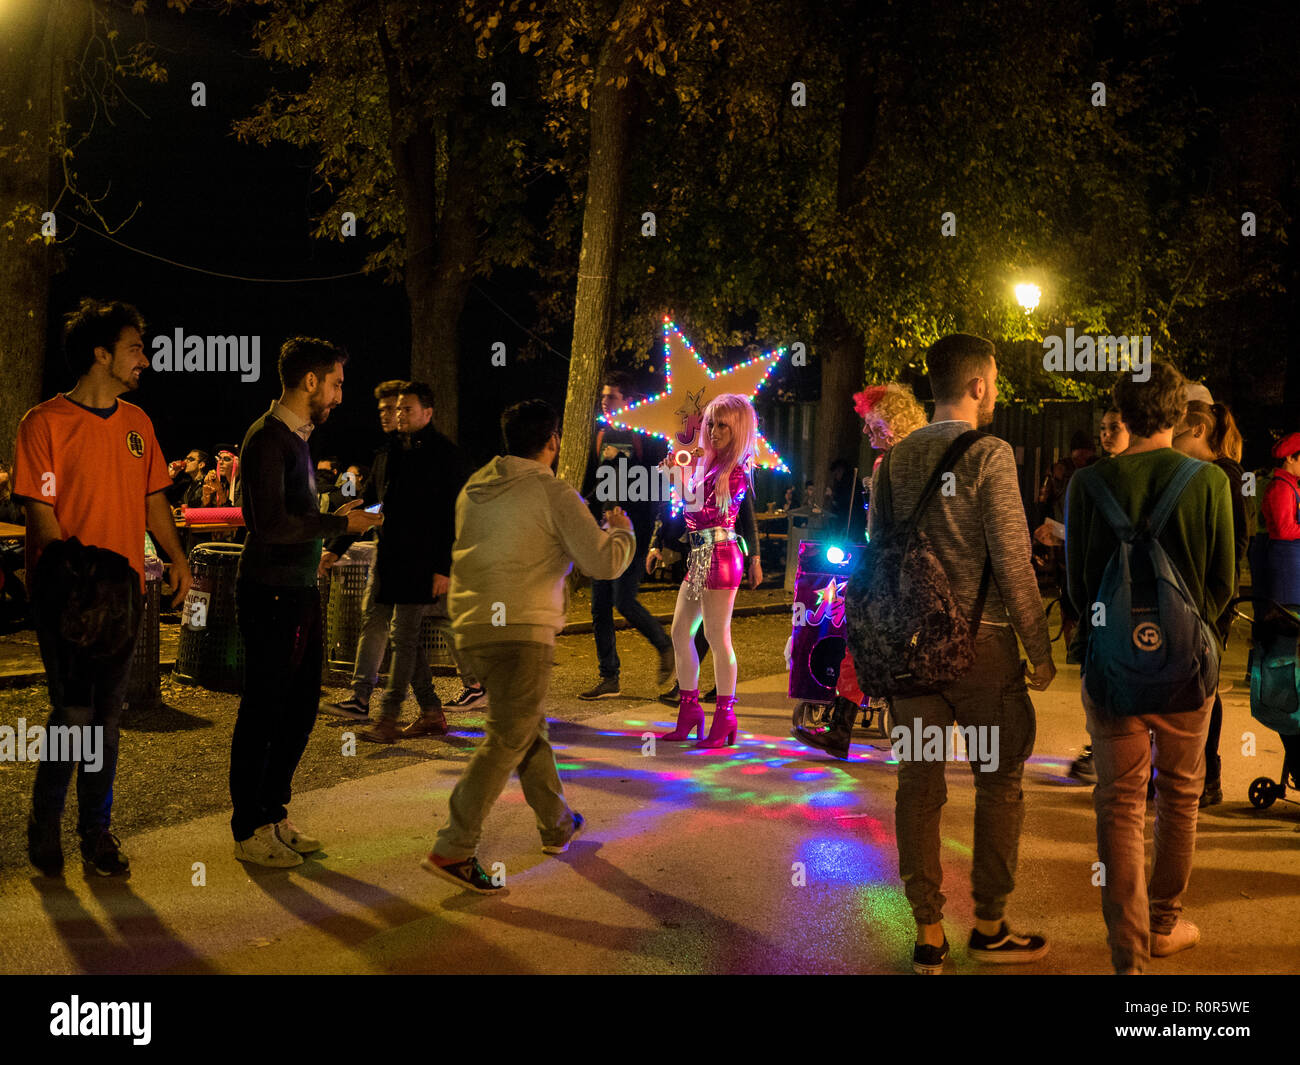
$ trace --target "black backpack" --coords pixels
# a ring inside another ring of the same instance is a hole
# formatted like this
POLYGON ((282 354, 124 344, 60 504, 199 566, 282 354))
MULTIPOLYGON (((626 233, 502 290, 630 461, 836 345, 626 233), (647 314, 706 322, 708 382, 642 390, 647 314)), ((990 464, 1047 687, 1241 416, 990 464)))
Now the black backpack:
POLYGON ((954 439, 925 486, 910 517, 895 521, 889 475, 890 452, 883 460, 878 480, 876 529, 857 562, 846 591, 846 612, 849 644, 862 690, 873 695, 897 697, 926 694, 941 688, 968 672, 974 661, 974 643, 992 573, 987 553, 972 620, 965 616, 956 603, 945 571, 919 523, 944 477, 975 442, 987 434, 971 429, 954 439))

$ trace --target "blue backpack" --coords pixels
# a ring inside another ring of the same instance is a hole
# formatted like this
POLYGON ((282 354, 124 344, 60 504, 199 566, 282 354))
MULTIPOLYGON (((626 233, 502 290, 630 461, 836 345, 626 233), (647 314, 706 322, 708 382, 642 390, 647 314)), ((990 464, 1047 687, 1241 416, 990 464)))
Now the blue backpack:
MULTIPOLYGON (((1088 467, 1074 473, 1121 542, 1105 568, 1096 600, 1105 608, 1104 623, 1091 626, 1083 669, 1088 696, 1093 703, 1116 715, 1129 716, 1151 713, 1178 713, 1197 709, 1216 691, 1220 654, 1211 627, 1201 615, 1182 577, 1157 539, 1186 487, 1205 463, 1186 457, 1151 510, 1135 529, 1098 472, 1088 467)), ((1095 611, 1095 604, 1079 604, 1080 610, 1095 611)))

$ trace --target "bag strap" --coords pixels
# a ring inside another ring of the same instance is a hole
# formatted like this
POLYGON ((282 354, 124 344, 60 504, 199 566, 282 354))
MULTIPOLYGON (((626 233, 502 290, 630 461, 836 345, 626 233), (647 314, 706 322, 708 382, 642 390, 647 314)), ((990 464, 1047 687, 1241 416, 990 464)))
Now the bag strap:
POLYGON ((1088 466, 1075 471, 1073 477, 1081 480, 1086 492, 1092 499, 1119 540, 1126 543, 1130 543, 1137 533, 1127 515, 1118 503, 1113 494, 1097 472, 1088 466))
POLYGON ((1183 492, 1192 478, 1197 474, 1204 463, 1189 456, 1185 456, 1152 511, 1149 520, 1150 537, 1157 538, 1172 514, 1183 492))
POLYGON ((961 458, 977 440, 986 435, 981 431, 973 429, 962 433, 951 443, 923 488, 911 515, 911 520, 914 524, 920 519, 938 489, 943 476, 952 470, 961 458))

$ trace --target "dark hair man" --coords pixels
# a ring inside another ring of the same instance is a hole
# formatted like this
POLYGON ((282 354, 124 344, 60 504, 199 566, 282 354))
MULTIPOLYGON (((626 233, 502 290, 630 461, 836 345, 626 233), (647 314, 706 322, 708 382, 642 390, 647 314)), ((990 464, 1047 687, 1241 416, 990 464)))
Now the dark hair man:
MULTIPOLYGON (((1205 767, 1204 755, 1214 692, 1196 709, 1171 713, 1165 705, 1153 705, 1143 714, 1118 716, 1091 701, 1088 685, 1090 663, 1085 651, 1082 693, 1097 780, 1094 796, 1097 817, 1098 855, 1106 869, 1101 895, 1113 965, 1118 973, 1142 973, 1151 955, 1164 956, 1194 946, 1200 939, 1197 927, 1181 918, 1181 897, 1189 882, 1205 767), (1156 769, 1155 861, 1149 886, 1145 874, 1144 815, 1152 758, 1156 769)), ((1135 528, 1147 516, 1186 458, 1172 448, 1173 430, 1186 407, 1183 376, 1168 363, 1153 362, 1146 382, 1123 375, 1113 389, 1113 399, 1131 436, 1127 450, 1088 471, 1103 482, 1135 528)), ((1230 493, 1226 474, 1206 461, 1187 484, 1157 540, 1184 581, 1193 605, 1212 626, 1232 598, 1235 574, 1234 535, 1230 493)), ((1076 477, 1068 490, 1066 514, 1068 593, 1080 617, 1085 641, 1093 639, 1092 621, 1104 573, 1120 542, 1081 479, 1076 477)), ((1194 648, 1168 649, 1192 660, 1194 648)))
POLYGON ((1130 443, 1130 434, 1118 409, 1112 406, 1105 411, 1102 418, 1099 432, 1101 447, 1105 457, 1110 458, 1122 453, 1127 449, 1130 443))
POLYGON ((316 583, 322 536, 364 532, 383 520, 348 503, 338 514, 322 514, 318 509, 308 438, 342 400, 344 352, 327 341, 297 337, 284 342, 279 361, 282 395, 250 428, 241 447, 242 510, 248 534, 240 559, 236 588, 237 619, 245 646, 245 684, 232 740, 230 778, 236 858, 262 865, 284 867, 302 864, 301 854, 317 851, 321 844, 295 828, 287 813, 293 775, 314 725, 319 698, 323 648, 320 601, 316 583))
MULTIPOLYGON (((466 478, 459 450, 432 425, 434 396, 429 386, 417 382, 409 384, 400 395, 396 418, 398 440, 388 452, 388 484, 384 503, 385 517, 374 559, 373 599, 392 611, 388 637, 393 655, 378 724, 359 735, 365 741, 392 744, 399 736, 398 720, 408 687, 413 687, 421 716, 399 733, 409 738, 447 733, 447 725, 426 656, 419 645, 421 627, 426 614, 445 620, 455 520, 455 500, 466 478)), ((461 669, 463 689, 478 688, 477 681, 469 669, 461 669)))
POLYGON ((211 464, 211 458, 208 453, 199 449, 192 449, 185 458, 169 465, 168 473, 174 479, 166 492, 169 503, 173 506, 182 506, 197 507, 202 505, 202 492, 205 476, 211 464))
MULTIPOLYGON (((1024 763, 1032 752, 1036 728, 1016 640, 1018 634, 1031 662, 1029 682, 1037 691, 1047 687, 1055 673, 1046 621, 1032 565, 1028 532, 1012 450, 1006 442, 988 434, 974 443, 953 467, 951 483, 938 492, 920 520, 957 601, 970 616, 986 586, 972 671, 932 695, 895 699, 894 719, 913 734, 899 765, 896 821, 900 871, 917 926, 914 971, 939 973, 949 950, 942 923, 940 812, 945 798, 944 762, 924 759, 921 740, 927 728, 974 727, 987 735, 997 760, 978 767, 973 759, 976 800, 972 885, 976 919, 968 947, 972 958, 993 962, 1028 962, 1047 953, 1044 937, 1012 933, 1003 913, 1013 890, 1024 804, 1021 783, 1024 763)), ((965 333, 939 339, 927 353, 935 410, 931 422, 907 435, 891 452, 889 478, 895 518, 909 515, 949 446, 964 432, 990 424, 997 396, 995 348, 989 341, 965 333)), ((871 499, 880 499, 881 469, 873 477, 871 499)), ((874 528, 875 507, 868 519, 874 528)))
MULTIPOLYGON (((78 775, 78 829, 83 859, 101 876, 126 874, 130 865, 110 827, 121 712, 140 616, 136 610, 133 630, 110 657, 88 657, 60 634, 68 604, 54 585, 44 586, 45 575, 38 563, 50 545, 70 538, 125 558, 143 590, 146 526, 171 560, 168 589, 175 607, 183 601, 192 580, 165 495, 170 480, 148 416, 138 407, 117 398, 136 389, 149 362, 141 339, 145 321, 130 304, 86 299, 66 318, 64 337, 68 360, 78 378, 75 388, 29 410, 19 425, 13 494, 24 502, 27 516, 27 572, 35 623, 53 705, 48 727, 101 728, 102 765, 94 771, 83 758, 78 775)), ((58 876, 64 868, 59 826, 75 762, 43 759, 37 770, 28 829, 28 855, 44 875, 58 876)))
POLYGON ((457 498, 450 598, 456 645, 485 685, 491 702, 484 738, 450 796, 448 821, 423 865, 428 871, 476 892, 490 894, 501 888, 486 875, 476 857, 483 821, 516 768, 525 798, 536 816, 545 853, 563 853, 582 827, 584 820, 567 806, 548 737, 544 704, 551 677, 555 635, 565 625, 566 577, 575 562, 593 577, 608 580, 617 576, 631 561, 636 547, 629 518, 617 507, 610 510, 608 532, 601 530, 580 495, 553 475, 560 448, 559 416, 545 401, 533 400, 511 406, 501 417, 507 452, 474 473, 457 498))
MULTIPOLYGON (((660 504, 649 498, 626 498, 633 490, 646 489, 660 476, 656 467, 664 456, 664 448, 647 435, 606 425, 598 430, 595 441, 595 460, 586 498, 592 502, 594 513, 602 515, 616 504, 622 504, 632 522, 637 551, 630 565, 614 581, 594 580, 592 586, 592 614, 599 673, 598 684, 578 696, 585 701, 620 696, 620 668, 613 617, 614 606, 651 644, 659 655, 658 685, 663 686, 675 672, 674 648, 669 634, 638 600, 637 595, 660 504), (633 471, 638 467, 643 468, 634 479, 633 471), (619 486, 626 486, 630 491, 618 492, 619 486)), ((600 398, 602 412, 607 415, 635 400, 630 374, 613 370, 605 375, 600 398)))

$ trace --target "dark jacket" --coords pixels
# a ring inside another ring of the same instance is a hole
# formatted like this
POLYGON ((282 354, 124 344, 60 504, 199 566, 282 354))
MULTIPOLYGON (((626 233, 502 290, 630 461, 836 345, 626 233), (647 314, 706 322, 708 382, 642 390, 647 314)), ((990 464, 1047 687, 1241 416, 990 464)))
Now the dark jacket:
POLYGON ((616 506, 624 510, 632 523, 639 554, 648 549, 655 520, 665 500, 653 498, 664 494, 662 490, 667 481, 659 476, 658 466, 667 453, 662 441, 644 434, 615 427, 604 427, 597 432, 594 459, 583 495, 598 523, 603 522, 605 512, 616 506), (617 458, 603 459, 602 453, 608 445, 620 451, 617 458), (613 486, 613 492, 602 489, 602 485, 613 486))
MULTIPOLYGON (((389 450, 396 442, 400 447, 400 438, 396 432, 386 435, 385 443, 376 451, 373 457, 370 476, 366 480, 362 493, 363 505, 367 507, 384 502, 387 485, 387 462, 389 450)), ((361 536, 347 534, 326 541, 325 550, 341 557, 361 536)))
POLYGON ((314 468, 307 443, 269 411, 251 425, 241 447, 241 509, 248 532, 238 568, 238 579, 272 587, 316 588, 316 572, 319 565, 323 538, 339 535, 347 530, 347 517, 320 513, 314 479, 314 468))
POLYGON ((454 537, 456 499, 468 476, 458 448, 431 425, 409 437, 409 445, 394 441, 388 452, 385 471, 384 522, 380 527, 376 561, 376 600, 386 604, 433 602, 432 585, 435 574, 450 575, 454 537))

